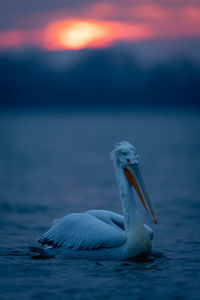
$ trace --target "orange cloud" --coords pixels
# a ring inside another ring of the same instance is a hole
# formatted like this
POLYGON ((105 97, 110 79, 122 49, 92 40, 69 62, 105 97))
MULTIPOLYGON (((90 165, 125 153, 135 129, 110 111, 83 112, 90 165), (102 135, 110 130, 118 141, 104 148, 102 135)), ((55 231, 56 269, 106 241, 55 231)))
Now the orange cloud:
POLYGON ((173 7, 152 4, 146 5, 135 5, 131 7, 130 11, 130 15, 133 21, 137 20, 139 22, 141 21, 151 26, 154 32, 154 36, 157 38, 181 38, 196 37, 200 37, 200 6, 196 5, 181 5, 173 7))
POLYGON ((156 5, 136 5, 130 8, 130 14, 133 18, 140 19, 148 21, 156 20, 158 21, 166 19, 170 17, 170 11, 169 9, 162 6, 156 5))
POLYGON ((104 2, 97 2, 99 3, 92 4, 87 10, 86 14, 91 18, 91 16, 96 19, 107 18, 112 17, 116 15, 116 6, 112 4, 104 2))
POLYGON ((16 48, 20 46, 23 42, 24 38, 24 34, 23 31, 17 30, 6 30, 1 32, 0 33, 0 47, 1 49, 14 48, 12 47, 16 48))
POLYGON ((200 23, 200 5, 199 7, 197 6, 185 6, 180 9, 180 14, 183 18, 191 21, 198 20, 200 23))
POLYGON ((30 31, 22 30, 8 30, 4 31, 0 31, 0 49, 6 50, 7 49, 17 48, 31 46, 38 47, 42 47, 43 41, 43 34, 44 36, 43 30, 28 30, 30 31))

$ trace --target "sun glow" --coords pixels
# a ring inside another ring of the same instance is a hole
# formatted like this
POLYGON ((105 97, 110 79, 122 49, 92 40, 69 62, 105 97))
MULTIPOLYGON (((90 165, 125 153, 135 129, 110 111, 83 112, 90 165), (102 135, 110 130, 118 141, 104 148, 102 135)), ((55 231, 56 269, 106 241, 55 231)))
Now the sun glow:
POLYGON ((76 49, 84 47, 92 43, 94 44, 99 40, 104 38, 108 33, 106 29, 102 26, 98 24, 93 24, 88 22, 78 21, 79 22, 74 22, 70 24, 67 28, 63 28, 62 32, 60 36, 60 41, 62 45, 73 49, 75 48, 76 49))
POLYGON ((109 29, 104 26, 95 22, 82 21, 76 20, 78 21, 70 21, 56 22, 48 26, 46 30, 46 40, 49 48, 53 48, 58 47, 58 48, 77 49, 93 46, 93 47, 98 46, 99 42, 104 40, 109 34, 109 29))
POLYGON ((108 45, 118 40, 131 40, 144 38, 152 35, 152 32, 146 26, 142 25, 136 25, 117 22, 90 21, 80 20, 72 20, 70 21, 64 21, 54 22, 47 26, 45 33, 45 47, 51 50, 62 49, 79 49, 91 47, 103 47, 108 45))

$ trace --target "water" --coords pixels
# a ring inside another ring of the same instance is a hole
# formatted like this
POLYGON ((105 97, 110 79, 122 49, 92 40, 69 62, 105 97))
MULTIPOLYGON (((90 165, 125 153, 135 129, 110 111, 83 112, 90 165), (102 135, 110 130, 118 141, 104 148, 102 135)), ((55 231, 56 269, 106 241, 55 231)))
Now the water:
POLYGON ((67 112, 1 113, 0 118, 0 207, 1 211, 0 226, 0 265, 1 278, 0 283, 1 299, 155 299, 199 299, 200 289, 199 281, 200 275, 200 223, 199 219, 200 205, 200 188, 199 184, 200 170, 200 116, 198 112, 170 111, 166 112, 139 111, 135 112, 67 112), (101 209, 109 209, 120 213, 121 209, 113 166, 108 156, 115 143, 122 140, 127 140, 134 144, 141 158, 141 166, 144 179, 156 206, 159 222, 158 226, 153 224, 139 203, 139 207, 143 221, 153 228, 155 235, 152 255, 134 261, 120 262, 55 259, 47 260, 33 260, 27 254, 27 246, 35 244, 36 238, 48 228, 53 220, 71 212, 83 211, 94 208, 101 209))

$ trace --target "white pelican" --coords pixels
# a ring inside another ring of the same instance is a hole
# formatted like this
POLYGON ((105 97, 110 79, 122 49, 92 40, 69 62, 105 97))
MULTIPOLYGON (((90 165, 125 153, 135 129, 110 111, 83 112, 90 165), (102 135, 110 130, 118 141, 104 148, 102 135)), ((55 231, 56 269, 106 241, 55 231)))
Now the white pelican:
POLYGON ((40 257, 52 257, 60 255, 70 258, 79 258, 101 260, 124 260, 134 257, 151 250, 151 241, 153 237, 153 232, 151 228, 143 224, 140 218, 133 192, 133 186, 146 210, 155 223, 157 223, 156 213, 152 202, 149 197, 142 178, 139 168, 139 160, 135 149, 129 142, 122 142, 110 153, 115 166, 120 193, 121 204, 122 203, 123 216, 113 212, 105 210, 90 210, 83 213, 73 213, 54 221, 53 226, 39 238, 38 242, 42 244, 41 248, 33 247, 29 247, 32 255, 39 254, 40 257))

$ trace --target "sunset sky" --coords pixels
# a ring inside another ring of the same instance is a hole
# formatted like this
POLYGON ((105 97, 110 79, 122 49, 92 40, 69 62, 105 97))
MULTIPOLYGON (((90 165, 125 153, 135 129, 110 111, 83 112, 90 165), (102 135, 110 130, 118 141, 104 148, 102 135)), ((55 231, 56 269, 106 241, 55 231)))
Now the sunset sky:
POLYGON ((0 50, 13 49, 28 47, 50 50, 79 49, 86 48, 97 48, 106 47, 117 42, 136 42, 141 40, 180 39, 200 39, 200 5, 199 0, 182 1, 182 0, 155 1, 141 0, 92 1, 88 0, 80 1, 75 0, 71 1, 55 0, 42 1, 38 0, 9 0, 0 2, 0 50))

